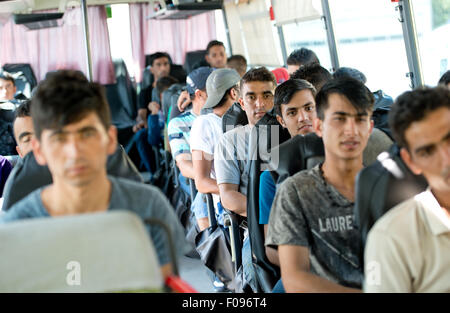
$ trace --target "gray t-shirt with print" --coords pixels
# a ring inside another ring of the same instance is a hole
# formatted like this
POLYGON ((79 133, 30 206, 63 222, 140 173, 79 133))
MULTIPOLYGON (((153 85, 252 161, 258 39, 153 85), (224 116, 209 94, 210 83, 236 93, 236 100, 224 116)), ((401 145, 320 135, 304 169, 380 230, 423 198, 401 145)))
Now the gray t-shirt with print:
POLYGON ((308 247, 310 256, 311 272, 319 276, 347 287, 361 288, 363 277, 363 272, 358 257, 361 245, 361 237, 354 225, 354 204, 344 197, 331 185, 325 181, 321 172, 320 165, 308 170, 302 171, 287 179, 282 183, 277 192, 273 203, 269 220, 268 233, 265 244, 269 246, 294 245, 308 247))
MULTIPOLYGON (((172 207, 167 199, 158 188, 129 180, 110 176, 107 176, 111 183, 111 196, 108 211, 119 210, 124 210, 131 211, 143 219, 156 219, 166 224, 171 232, 173 242, 176 250, 180 256, 190 251, 186 242, 183 228, 176 216, 172 207)), ((20 201, 15 204, 4 214, 0 216, 0 224, 28 218, 49 217, 50 216, 42 201, 42 190, 46 187, 42 187, 34 191, 20 201)), ((167 236, 165 232, 160 226, 152 225, 146 225, 146 228, 153 243, 161 266, 171 261, 167 236)))

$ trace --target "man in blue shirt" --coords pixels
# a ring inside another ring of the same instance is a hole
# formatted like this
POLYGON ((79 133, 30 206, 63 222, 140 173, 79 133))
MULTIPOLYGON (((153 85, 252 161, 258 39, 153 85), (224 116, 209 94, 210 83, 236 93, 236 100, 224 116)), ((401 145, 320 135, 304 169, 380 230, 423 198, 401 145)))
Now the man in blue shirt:
MULTIPOLYGON (((51 217, 118 210, 130 210, 143 219, 154 218, 166 224, 171 231, 177 251, 181 254, 185 253, 187 248, 184 237, 184 231, 168 201, 157 188, 119 178, 107 176, 106 167, 107 156, 115 152, 117 141, 117 130, 111 123, 110 113, 104 90, 99 84, 89 82, 81 72, 68 70, 53 72, 40 84, 32 100, 31 113, 34 125, 35 137, 32 141, 33 152, 39 165, 48 165, 54 183, 33 192, 17 203, 6 213, 0 217, 0 223, 10 222, 26 218, 51 217)), ((163 277, 172 274, 167 244, 167 236, 162 228, 146 226, 157 253, 163 277)))

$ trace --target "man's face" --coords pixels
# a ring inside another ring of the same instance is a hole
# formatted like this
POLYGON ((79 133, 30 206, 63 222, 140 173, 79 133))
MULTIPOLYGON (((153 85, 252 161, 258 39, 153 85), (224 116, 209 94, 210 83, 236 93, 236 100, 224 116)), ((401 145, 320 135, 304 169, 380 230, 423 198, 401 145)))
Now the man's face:
POLYGON ((373 127, 373 121, 371 120, 369 112, 358 112, 351 103, 345 96, 335 93, 328 95, 328 107, 324 112, 324 119, 323 121, 318 118, 314 119, 314 128, 317 134, 322 137, 327 155, 343 160, 349 160, 362 158, 362 153, 366 146, 373 127))
POLYGON ((163 57, 153 60, 153 64, 150 69, 151 73, 155 76, 155 81, 162 77, 168 76, 170 72, 170 63, 168 58, 166 57, 163 57))
POLYGON ((401 156, 405 162, 415 174, 423 174, 433 190, 450 192, 450 109, 446 108, 441 108, 429 113, 428 113, 424 119, 412 123, 405 132, 405 138, 408 144, 408 150, 404 148, 401 151, 401 156))
POLYGON ((303 135, 314 131, 313 126, 313 121, 316 116, 315 103, 314 97, 310 89, 304 89, 306 90, 297 91, 291 99, 289 103, 281 105, 281 117, 277 115, 277 120, 283 127, 287 128, 292 138, 293 137, 300 134, 303 135))
POLYGON ((241 98, 239 98, 239 101, 248 118, 250 125, 255 125, 265 114, 267 112, 273 108, 274 102, 273 102, 275 86, 272 82, 262 81, 251 81, 243 84, 241 92, 241 98))
POLYGON ((8 80, 0 79, 0 100, 13 100, 16 92, 16 87, 12 82, 8 80))
POLYGON ((213 46, 209 49, 209 53, 204 57, 209 65, 214 68, 225 68, 226 66, 227 58, 226 54, 225 49, 224 47, 220 45, 215 45, 217 46, 213 46))
POLYGON ((47 164, 51 173, 55 183, 62 183, 76 187, 80 187, 88 185, 94 181, 100 175, 106 175, 106 163, 108 155, 114 153, 116 146, 116 130, 113 126, 106 130, 95 112, 91 112, 79 121, 65 126, 60 130, 47 129, 43 130, 40 140, 35 139, 32 141, 33 149, 37 162, 42 165, 47 164))
POLYGON ((13 128, 14 130, 14 136, 18 145, 16 146, 16 150, 22 159, 26 154, 32 150, 31 142, 34 137, 34 133, 32 117, 28 116, 24 117, 19 117, 15 119, 13 128))
POLYGON ((290 75, 291 75, 295 72, 300 68, 300 65, 288 65, 287 70, 289 74, 290 75))

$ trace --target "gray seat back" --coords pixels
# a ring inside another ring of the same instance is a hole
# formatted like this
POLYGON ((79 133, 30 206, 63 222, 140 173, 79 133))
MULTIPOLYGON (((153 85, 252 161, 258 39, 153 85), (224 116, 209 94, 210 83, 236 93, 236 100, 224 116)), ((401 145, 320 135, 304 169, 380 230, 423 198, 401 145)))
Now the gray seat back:
POLYGON ((0 225, 0 250, 2 254, 0 261, 0 292, 105 292, 128 291, 160 291, 162 287, 162 278, 155 250, 147 232, 139 217, 129 212, 119 211, 113 212, 81 215, 66 217, 29 219, 2 225, 0 225))

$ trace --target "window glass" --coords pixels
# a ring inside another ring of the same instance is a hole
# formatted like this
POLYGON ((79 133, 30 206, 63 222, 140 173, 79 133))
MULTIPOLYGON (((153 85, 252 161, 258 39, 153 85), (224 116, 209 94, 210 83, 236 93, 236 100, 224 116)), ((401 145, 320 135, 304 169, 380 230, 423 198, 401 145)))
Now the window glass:
POLYGON ((364 73, 367 78, 367 87, 373 91, 381 89, 387 94, 394 98, 405 91, 410 89, 410 80, 405 74, 409 72, 401 23, 399 22, 400 14, 394 8, 399 4, 386 1, 360 0, 329 0, 330 9, 333 20, 339 58, 340 66, 353 67, 364 73))
POLYGON ((108 29, 110 39, 110 43, 111 55, 113 59, 123 59, 127 67, 130 76, 133 76, 135 72, 139 70, 138 68, 133 68, 133 62, 131 40, 131 36, 129 14, 129 8, 128 4, 115 4, 111 6, 111 17, 107 19, 108 29))
POLYGON ((290 53, 297 49, 303 48, 307 48, 315 52, 319 59, 322 66, 329 70, 332 68, 324 22, 321 18, 320 20, 307 21, 305 22, 288 24, 283 26, 283 31, 286 44, 287 53, 288 57, 290 53))
POLYGON ((440 78, 446 71, 450 69, 450 1, 446 0, 416 0, 412 2, 417 34, 419 43, 419 51, 421 59, 422 71, 425 85, 435 86, 440 78))

